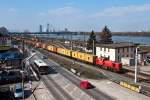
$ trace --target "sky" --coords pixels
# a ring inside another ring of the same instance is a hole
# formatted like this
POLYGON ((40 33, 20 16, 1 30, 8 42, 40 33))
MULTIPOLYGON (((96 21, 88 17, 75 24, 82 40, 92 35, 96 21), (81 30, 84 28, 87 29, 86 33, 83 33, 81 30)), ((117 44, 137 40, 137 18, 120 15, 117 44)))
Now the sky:
POLYGON ((23 31, 27 30, 36 32, 39 31, 39 25, 43 25, 43 30, 46 30, 46 24, 49 23, 50 25, 50 29, 54 29, 57 31, 63 30, 66 28, 71 31, 89 31, 93 30, 98 32, 102 31, 102 28, 106 25, 108 26, 111 31, 116 31, 114 32, 123 31, 150 31, 150 0, 0 0, 0 27, 4 26, 6 27, 11 31, 23 31))

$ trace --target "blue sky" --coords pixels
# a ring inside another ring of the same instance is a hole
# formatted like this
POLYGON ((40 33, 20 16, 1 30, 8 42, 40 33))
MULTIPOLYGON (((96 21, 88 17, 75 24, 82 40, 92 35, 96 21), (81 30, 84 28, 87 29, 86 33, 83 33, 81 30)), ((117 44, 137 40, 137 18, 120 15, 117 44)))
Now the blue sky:
POLYGON ((39 31, 39 25, 42 24, 45 30, 47 22, 50 23, 51 29, 55 27, 55 30, 62 30, 65 28, 67 28, 72 31, 91 31, 92 29, 96 31, 101 31, 104 26, 107 25, 110 29, 112 31, 142 31, 140 30, 150 31, 150 0, 0 0, 0 26, 6 26, 8 29, 13 30, 23 31, 28 29, 30 31, 39 31))

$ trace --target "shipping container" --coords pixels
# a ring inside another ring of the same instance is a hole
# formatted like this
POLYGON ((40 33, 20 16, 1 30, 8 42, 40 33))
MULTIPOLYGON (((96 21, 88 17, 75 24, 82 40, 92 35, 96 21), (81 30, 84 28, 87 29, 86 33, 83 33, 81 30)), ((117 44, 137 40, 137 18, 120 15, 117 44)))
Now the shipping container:
POLYGON ((77 59, 84 61, 85 61, 84 54, 85 53, 78 52, 77 55, 78 55, 77 59))
POLYGON ((72 51, 72 58, 73 58, 77 59, 78 57, 78 52, 76 51, 72 51))
POLYGON ((53 50, 53 46, 52 45, 48 45, 47 48, 47 50, 52 52, 53 50))
POLYGON ((86 54, 85 52, 84 56, 84 60, 87 62, 94 64, 95 62, 96 56, 91 54, 86 54))
POLYGON ((43 49, 47 49, 47 44, 45 43, 43 43, 42 46, 43 49))
POLYGON ((57 53, 63 55, 65 55, 65 49, 61 48, 57 48, 57 53))
POLYGON ((36 45, 37 48, 41 48, 42 44, 41 42, 37 42, 36 45))
POLYGON ((65 55, 71 57, 72 51, 72 50, 65 49, 65 55))

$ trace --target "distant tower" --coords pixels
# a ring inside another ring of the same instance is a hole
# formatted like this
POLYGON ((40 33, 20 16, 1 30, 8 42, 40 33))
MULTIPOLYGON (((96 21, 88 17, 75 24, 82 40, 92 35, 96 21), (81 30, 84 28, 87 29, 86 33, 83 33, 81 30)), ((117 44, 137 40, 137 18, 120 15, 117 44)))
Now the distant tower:
POLYGON ((47 32, 49 32, 49 26, 50 26, 48 22, 47 27, 46 33, 47 32))
POLYGON ((42 25, 39 26, 39 31, 42 32, 42 25))
POLYGON ((69 29, 65 28, 65 32, 68 32, 68 30, 69 29))

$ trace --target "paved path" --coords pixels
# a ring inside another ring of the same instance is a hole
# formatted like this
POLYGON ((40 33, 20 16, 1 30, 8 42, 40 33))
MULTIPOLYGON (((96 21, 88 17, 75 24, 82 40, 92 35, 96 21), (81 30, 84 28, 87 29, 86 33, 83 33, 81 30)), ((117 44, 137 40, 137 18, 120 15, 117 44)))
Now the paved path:
POLYGON ((29 83, 25 84, 25 88, 26 87, 25 89, 27 93, 28 91, 27 95, 29 95, 24 99, 27 100, 56 100, 53 96, 51 92, 48 91, 48 90, 43 83, 44 82, 38 82, 34 81, 33 83, 32 81, 32 89, 36 88, 36 91, 35 89, 34 93, 30 91, 30 87, 29 83))
POLYGON ((108 95, 112 96, 117 100, 150 100, 150 97, 148 97, 144 95, 133 91, 126 88, 122 87, 119 85, 115 83, 108 80, 100 80, 102 81, 96 80, 89 80, 90 82, 96 86, 96 88, 97 88, 102 91, 108 95))
MULTIPOLYGON (((150 75, 150 65, 146 65, 148 66, 137 66, 140 68, 140 72, 144 73, 145 74, 150 75)), ((135 66, 123 66, 123 68, 131 70, 135 71, 133 70, 135 70, 135 66)))

